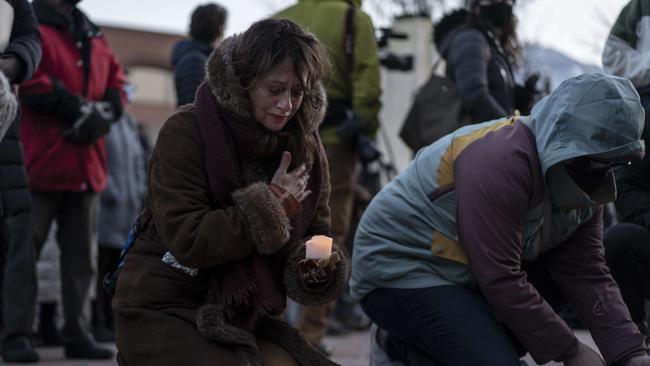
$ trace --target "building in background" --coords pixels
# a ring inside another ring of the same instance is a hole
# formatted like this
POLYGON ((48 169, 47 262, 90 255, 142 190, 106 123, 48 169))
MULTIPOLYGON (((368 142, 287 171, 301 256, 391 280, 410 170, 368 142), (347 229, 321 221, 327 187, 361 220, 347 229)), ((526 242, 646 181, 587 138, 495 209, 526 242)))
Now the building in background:
POLYGON ((184 37, 180 35, 140 30, 111 26, 100 26, 121 63, 129 72, 129 80, 133 87, 133 101, 127 108, 142 125, 149 140, 153 143, 161 126, 174 111, 176 107, 176 101, 172 69, 169 61, 173 45, 184 37))

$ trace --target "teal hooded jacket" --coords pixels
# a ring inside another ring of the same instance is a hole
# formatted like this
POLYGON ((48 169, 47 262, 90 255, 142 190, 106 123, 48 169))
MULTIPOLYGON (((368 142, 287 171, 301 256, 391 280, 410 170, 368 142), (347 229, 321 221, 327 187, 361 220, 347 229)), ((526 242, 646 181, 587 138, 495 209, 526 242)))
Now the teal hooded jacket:
POLYGON ((584 172, 594 188, 586 192, 577 183, 581 174, 570 173, 564 164, 585 155, 597 162, 620 163, 643 156, 644 145, 641 136, 645 114, 631 81, 602 74, 587 74, 566 81, 534 107, 530 116, 502 119, 464 127, 420 150, 410 165, 375 197, 363 215, 355 237, 350 287, 353 297, 360 299, 376 288, 419 288, 443 285, 458 285, 480 289, 497 317, 503 321, 539 364, 566 359, 577 351, 578 342, 573 333, 527 280, 520 263, 525 260, 536 260, 542 252, 552 277, 590 330, 606 361, 617 362, 631 353, 644 349, 642 337, 633 323, 605 264, 602 245, 602 204, 616 198, 613 172, 590 176, 588 171, 584 172))

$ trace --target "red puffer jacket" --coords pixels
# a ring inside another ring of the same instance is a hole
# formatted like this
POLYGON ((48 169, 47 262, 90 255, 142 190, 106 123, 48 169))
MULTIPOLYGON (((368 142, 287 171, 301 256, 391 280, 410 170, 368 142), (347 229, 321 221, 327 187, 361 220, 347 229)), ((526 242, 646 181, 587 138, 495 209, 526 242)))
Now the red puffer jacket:
POLYGON ((39 19, 42 41, 42 61, 32 79, 23 83, 20 88, 21 100, 23 104, 21 132, 25 151, 25 164, 28 172, 30 189, 40 191, 102 192, 105 188, 107 180, 107 158, 103 138, 92 143, 83 145, 70 143, 64 140, 62 134, 64 127, 70 125, 79 115, 79 107, 83 100, 93 101, 108 100, 121 112, 121 90, 124 79, 124 74, 108 44, 97 27, 88 20, 80 11, 76 10, 73 16, 75 26, 71 30, 69 24, 62 24, 62 18, 43 6, 41 1, 34 1, 34 8, 39 19))

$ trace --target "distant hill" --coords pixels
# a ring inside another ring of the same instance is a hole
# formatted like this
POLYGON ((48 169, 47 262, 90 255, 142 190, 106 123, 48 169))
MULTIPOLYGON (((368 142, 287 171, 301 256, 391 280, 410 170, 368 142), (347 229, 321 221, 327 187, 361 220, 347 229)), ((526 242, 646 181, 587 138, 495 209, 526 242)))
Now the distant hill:
POLYGON ((523 50, 524 64, 517 73, 517 78, 520 82, 527 76, 535 72, 539 72, 541 76, 541 81, 537 84, 540 89, 547 79, 551 90, 563 81, 567 79, 584 73, 597 72, 603 72, 601 67, 595 65, 583 64, 569 57, 562 52, 535 44, 525 44, 523 50))

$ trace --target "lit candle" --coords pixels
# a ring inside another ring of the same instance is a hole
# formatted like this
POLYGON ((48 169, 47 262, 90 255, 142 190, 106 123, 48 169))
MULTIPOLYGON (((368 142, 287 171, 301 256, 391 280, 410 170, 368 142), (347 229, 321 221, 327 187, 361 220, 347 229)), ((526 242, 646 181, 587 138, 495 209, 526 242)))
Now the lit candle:
POLYGON ((311 259, 315 259, 328 258, 332 251, 332 238, 322 235, 316 235, 306 242, 306 258, 311 259))

